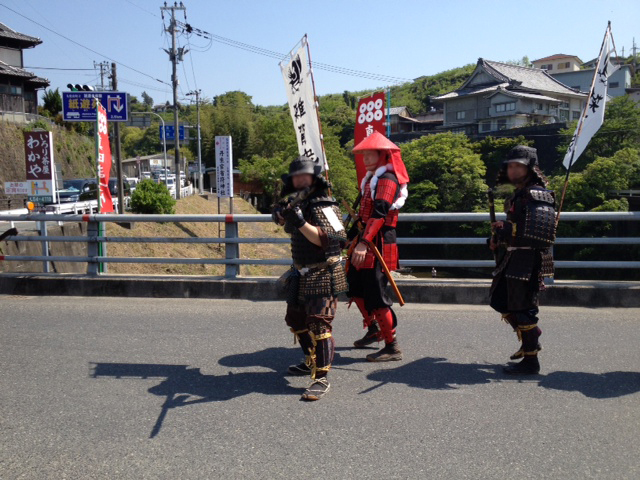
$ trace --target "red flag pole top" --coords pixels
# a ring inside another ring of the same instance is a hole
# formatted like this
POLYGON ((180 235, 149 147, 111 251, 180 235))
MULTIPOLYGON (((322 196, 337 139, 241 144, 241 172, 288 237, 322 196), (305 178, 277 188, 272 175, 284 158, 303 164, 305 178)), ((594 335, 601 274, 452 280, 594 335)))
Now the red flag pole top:
POLYGON ((385 163, 392 165, 394 173, 398 179, 398 184, 403 185, 409 183, 409 176, 401 156, 400 148, 379 132, 375 131, 359 143, 352 149, 353 153, 363 153, 364 151, 371 150, 383 151, 387 152, 387 158, 385 163))

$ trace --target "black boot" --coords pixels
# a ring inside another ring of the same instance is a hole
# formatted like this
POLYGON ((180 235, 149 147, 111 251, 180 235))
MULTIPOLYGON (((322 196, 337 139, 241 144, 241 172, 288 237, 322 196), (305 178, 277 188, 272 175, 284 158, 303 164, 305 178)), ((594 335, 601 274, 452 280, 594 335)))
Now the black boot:
POLYGON ((368 329, 364 336, 360 339, 354 342, 354 348, 364 348, 367 346, 380 341, 381 337, 380 338, 381 333, 378 324, 374 321, 368 328, 368 329))
POLYGON ((287 371, 290 375, 299 376, 309 376, 312 370, 310 366, 310 359, 308 356, 305 361, 297 365, 293 365, 289 366, 287 371))
POLYGON ((402 352, 399 350, 397 341, 395 338, 392 343, 387 343, 384 348, 377 352, 366 356, 367 361, 372 362, 378 362, 397 361, 402 360, 402 352))
POLYGON ((520 363, 514 364, 506 366, 503 369, 504 373, 511 375, 535 375, 539 374, 540 369, 540 365, 538 360, 537 355, 526 355, 520 363))

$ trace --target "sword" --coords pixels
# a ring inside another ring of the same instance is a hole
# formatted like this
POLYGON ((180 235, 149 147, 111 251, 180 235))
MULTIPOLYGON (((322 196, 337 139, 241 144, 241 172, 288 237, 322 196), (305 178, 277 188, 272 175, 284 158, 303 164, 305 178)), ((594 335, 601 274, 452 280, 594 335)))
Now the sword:
POLYGON ((359 205, 363 194, 359 192, 353 206, 349 206, 349 204, 343 198, 342 202, 348 213, 344 223, 346 231, 349 231, 349 224, 352 219, 356 219, 357 215, 355 212, 359 205))
MULTIPOLYGON (((490 220, 491 224, 496 223, 496 216, 494 200, 495 200, 494 195, 494 191, 490 188, 487 193, 488 197, 488 201, 490 214, 490 220)), ((497 244, 497 237, 494 228, 492 224, 491 229, 492 233, 491 240, 494 244, 497 244)), ((493 256, 497 265, 498 259, 497 251, 493 249, 493 256)))
MULTIPOLYGON (((392 289, 396 296, 401 307, 405 304, 404 298, 399 290, 395 281, 391 274, 391 273, 382 256, 376 246, 371 242, 360 238, 359 234, 352 241, 348 251, 347 262, 345 268, 347 272, 350 265, 350 257, 355 247, 360 241, 364 241, 372 251, 381 265, 384 273, 388 280, 392 289)), ((351 208, 346 201, 343 200, 343 204, 347 209, 352 217, 355 218, 356 216, 355 212, 351 208)), ((360 231, 363 230, 362 222, 357 218, 357 224, 360 231)))

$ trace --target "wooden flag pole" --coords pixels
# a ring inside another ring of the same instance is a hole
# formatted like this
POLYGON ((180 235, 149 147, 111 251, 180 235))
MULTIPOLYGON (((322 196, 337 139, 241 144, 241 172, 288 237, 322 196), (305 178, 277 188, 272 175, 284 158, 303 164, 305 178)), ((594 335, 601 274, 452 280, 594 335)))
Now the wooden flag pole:
MULTIPOLYGON (((314 101, 314 105, 316 113, 318 123, 324 163, 324 171, 327 182, 329 182, 328 165, 328 159, 326 153, 324 141, 324 137, 322 131, 322 126, 320 118, 319 109, 319 102, 317 97, 315 84, 313 72, 311 56, 307 34, 304 34, 303 41, 306 46, 307 52, 312 85, 314 101)), ((332 190, 329 190, 330 195, 332 190)))
POLYGON ((589 101, 593 95, 596 78, 600 64, 600 60, 607 38, 611 33, 610 26, 611 28, 611 22, 609 21, 602 43, 593 77, 591 86, 587 100, 581 116, 578 122, 578 128, 573 137, 574 148, 573 148, 565 179, 564 185, 560 202, 556 217, 556 227, 558 225, 568 186, 569 176, 571 168, 574 162, 575 148, 575 144, 582 130, 584 120, 587 110, 589 107, 589 101))

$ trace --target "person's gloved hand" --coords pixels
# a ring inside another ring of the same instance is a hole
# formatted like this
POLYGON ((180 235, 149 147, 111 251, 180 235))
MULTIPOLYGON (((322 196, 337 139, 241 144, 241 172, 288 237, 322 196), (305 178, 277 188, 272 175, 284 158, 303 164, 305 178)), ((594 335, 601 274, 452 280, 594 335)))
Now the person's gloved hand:
POLYGON ((273 210, 272 215, 272 219, 275 224, 279 225, 283 225, 284 223, 284 219, 282 215, 283 210, 283 206, 276 206, 273 210))
POLYGON ((296 228, 301 228, 306 222, 303 216, 302 212, 300 208, 296 206, 296 207, 292 209, 290 208, 284 209, 281 214, 284 218, 286 222, 296 228))

